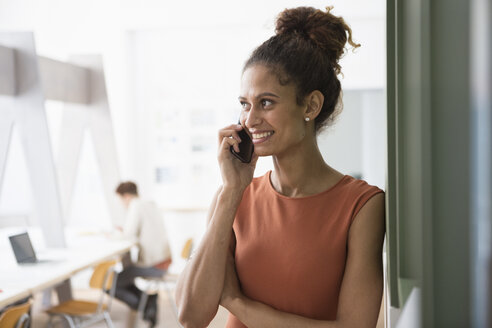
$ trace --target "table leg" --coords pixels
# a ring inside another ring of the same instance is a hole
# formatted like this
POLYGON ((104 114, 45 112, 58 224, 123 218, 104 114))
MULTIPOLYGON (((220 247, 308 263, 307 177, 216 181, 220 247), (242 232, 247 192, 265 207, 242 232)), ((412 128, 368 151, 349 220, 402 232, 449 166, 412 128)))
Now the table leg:
POLYGON ((58 298, 58 302, 60 303, 73 299, 72 291, 70 281, 71 280, 67 279, 60 284, 55 287, 55 289, 57 293, 58 298))
POLYGON ((130 252, 125 252, 127 253, 122 254, 121 259, 121 261, 123 268, 126 268, 133 264, 132 263, 130 252))
POLYGON ((52 306, 51 297, 52 299, 52 288, 48 288, 48 289, 43 290, 42 295, 42 308, 45 309, 46 309, 52 306))

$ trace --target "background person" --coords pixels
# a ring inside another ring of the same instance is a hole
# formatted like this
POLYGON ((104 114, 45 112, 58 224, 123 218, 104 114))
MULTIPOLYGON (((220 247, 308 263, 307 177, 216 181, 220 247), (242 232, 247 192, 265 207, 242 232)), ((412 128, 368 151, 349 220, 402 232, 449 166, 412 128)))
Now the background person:
POLYGON ((324 161, 317 144, 316 136, 328 123, 333 122, 340 108, 341 86, 337 76, 342 71, 339 62, 347 42, 355 48, 351 30, 342 18, 315 8, 301 7, 283 11, 277 19, 276 34, 257 48, 246 63, 243 70, 239 100, 242 107, 239 125, 232 125, 219 130, 219 162, 223 183, 210 208, 208 229, 200 245, 179 279, 176 292, 180 322, 187 327, 205 327, 214 317, 220 304, 230 311, 227 327, 374 327, 377 321, 383 290, 382 248, 384 236, 384 192, 378 188, 333 169, 324 161), (231 155, 229 149, 232 145, 237 151, 240 140, 237 132, 244 128, 253 140, 255 153, 251 164, 244 164, 231 155), (272 156, 274 169, 263 176, 252 179, 258 156, 272 156))
MULTIPOLYGON (((154 202, 143 200, 139 197, 137 185, 133 182, 129 181, 120 183, 116 189, 116 192, 127 210, 125 222, 122 231, 123 237, 135 240, 139 248, 138 260, 136 265, 132 265, 124 269, 118 276, 115 296, 129 305, 132 309, 137 310, 142 292, 134 285, 134 279, 139 276, 144 277, 163 277, 171 262, 171 254, 163 218, 154 202)), ((157 295, 149 295, 146 307, 144 313, 144 318, 150 321, 151 325, 155 325, 157 320, 157 295)))
POLYGON ((139 254, 137 264, 145 266, 154 266, 161 269, 167 269, 171 262, 171 253, 163 218, 155 203, 151 201, 143 200, 139 197, 137 185, 133 182, 129 181, 120 183, 116 189, 116 191, 127 211, 126 217, 122 232, 125 237, 135 239, 139 246, 139 254))

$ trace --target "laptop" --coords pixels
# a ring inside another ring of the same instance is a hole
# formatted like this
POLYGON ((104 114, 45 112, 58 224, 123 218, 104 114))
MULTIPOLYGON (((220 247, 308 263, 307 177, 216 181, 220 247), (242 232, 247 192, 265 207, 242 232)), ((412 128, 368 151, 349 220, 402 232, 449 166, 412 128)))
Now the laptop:
POLYGON ((49 262, 49 260, 40 260, 37 258, 30 239, 28 233, 26 232, 20 234, 9 236, 10 242, 14 253, 16 258, 17 263, 22 264, 29 264, 36 263, 49 262))

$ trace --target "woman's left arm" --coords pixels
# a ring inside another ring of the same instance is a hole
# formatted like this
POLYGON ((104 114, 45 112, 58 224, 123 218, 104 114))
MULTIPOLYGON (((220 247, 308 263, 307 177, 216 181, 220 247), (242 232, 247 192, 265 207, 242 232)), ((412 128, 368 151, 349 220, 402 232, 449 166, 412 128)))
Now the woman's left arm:
POLYGON ((377 322, 383 290, 383 275, 382 250, 385 230, 384 201, 384 193, 379 193, 372 197, 361 209, 355 218, 349 231, 347 260, 338 302, 337 320, 331 321, 316 320, 280 311, 262 303, 250 299, 241 294, 234 266, 234 261, 231 254, 229 259, 221 304, 239 319, 243 323, 250 328, 261 327, 303 327, 337 328, 354 327, 375 327, 377 322))

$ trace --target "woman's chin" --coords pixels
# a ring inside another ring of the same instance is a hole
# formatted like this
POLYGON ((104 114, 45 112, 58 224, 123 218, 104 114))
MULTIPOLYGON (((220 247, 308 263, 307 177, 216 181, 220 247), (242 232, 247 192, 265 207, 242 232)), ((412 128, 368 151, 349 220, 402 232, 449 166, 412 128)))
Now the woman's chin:
POLYGON ((273 154, 265 149, 259 149, 255 147, 255 154, 259 156, 257 157, 264 157, 272 155, 273 154))
POLYGON ((273 153, 272 152, 265 149, 258 149, 256 147, 254 151, 257 156, 258 154, 258 157, 265 157, 273 155, 273 153))

